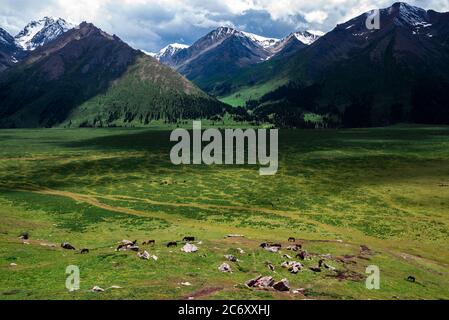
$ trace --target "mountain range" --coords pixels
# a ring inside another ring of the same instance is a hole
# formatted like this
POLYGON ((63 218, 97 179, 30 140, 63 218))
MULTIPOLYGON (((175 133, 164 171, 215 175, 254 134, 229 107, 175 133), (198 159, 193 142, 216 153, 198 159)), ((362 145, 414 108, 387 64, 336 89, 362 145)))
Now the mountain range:
POLYGON ((186 118, 208 117, 223 113, 224 104, 207 95, 177 72, 138 50, 133 49, 117 37, 106 33, 89 23, 83 23, 78 27, 71 29, 45 44, 28 53, 24 59, 0 75, 0 127, 45 127, 64 126, 68 127, 141 126, 149 124, 153 120, 164 119, 171 122, 186 118))
POLYGON ((380 29, 367 29, 366 24, 370 11, 337 26, 326 34, 310 31, 294 32, 282 39, 267 38, 228 27, 218 27, 191 45, 171 44, 156 54, 143 53, 130 47, 116 36, 112 36, 87 23, 74 27, 62 19, 46 18, 30 23, 15 38, 0 28, 0 127, 100 126, 145 125, 155 119, 162 119, 173 122, 189 118, 223 116, 224 111, 258 122, 270 122, 281 127, 345 126, 350 127, 385 125, 401 122, 449 123, 449 14, 423 9, 399 2, 380 10, 380 29))
POLYGON ((250 106, 258 114, 263 117, 276 116, 280 125, 301 125, 301 114, 312 113, 340 119, 347 126, 358 126, 387 125, 398 122, 449 123, 448 79, 449 75, 449 13, 441 13, 431 10, 426 10, 403 3, 395 3, 390 7, 380 10, 380 29, 367 30, 366 23, 369 13, 365 13, 338 26, 309 46, 297 52, 286 59, 269 61, 240 71, 238 76, 224 84, 230 94, 223 100, 250 106), (290 123, 292 119, 298 119, 298 123, 290 123))
POLYGON ((223 91, 222 83, 239 73, 242 68, 278 57, 285 57, 315 42, 320 37, 316 33, 306 32, 296 32, 283 39, 268 38, 227 27, 219 27, 203 37, 190 46, 175 44, 168 46, 155 56, 161 62, 172 67, 210 94, 218 95, 223 91))

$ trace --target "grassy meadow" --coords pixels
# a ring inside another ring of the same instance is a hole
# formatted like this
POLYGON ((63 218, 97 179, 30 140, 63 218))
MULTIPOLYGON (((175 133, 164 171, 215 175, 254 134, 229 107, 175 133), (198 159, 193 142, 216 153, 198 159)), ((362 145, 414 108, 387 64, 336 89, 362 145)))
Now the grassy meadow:
POLYGON ((0 299, 367 299, 449 299, 449 127, 398 126, 393 128, 341 130, 280 130, 280 166, 277 176, 259 177, 258 166, 173 166, 170 161, 170 132, 162 128, 146 129, 78 129, 0 130, 0 299), (306 269, 295 275, 280 267, 284 254, 295 255, 283 249, 281 255, 259 249, 260 242, 271 241, 287 246, 289 237, 295 237, 314 258, 304 262, 306 267, 317 266, 319 255, 332 255, 326 262, 341 271, 338 275, 329 271, 315 273, 306 269), (246 288, 244 282, 259 275, 271 275, 276 280, 289 279, 292 289, 305 288, 304 294, 284 293, 246 288), (157 245, 143 248, 160 259, 147 261, 138 258, 134 252, 115 252, 116 244, 124 239, 143 241, 155 239, 157 245), (79 266, 81 274, 81 290, 71 293, 65 288, 66 268, 69 264, 79 266), (199 252, 191 254, 181 252, 181 247, 167 249, 168 241, 181 241, 184 236, 194 236, 200 241, 199 252), (366 268, 370 265, 378 265, 381 273, 381 290, 368 290, 365 286, 366 268), (226 254, 234 254, 242 262, 230 264, 234 273, 227 274, 217 271, 226 254), (88 248, 90 253, 84 255, 58 247, 65 240, 79 249, 88 248), (120 286, 102 293, 89 292, 94 285, 104 288, 120 286), (18 236, 25 231, 31 235, 25 244, 18 236), (267 260, 277 267, 272 272, 264 265, 267 260), (229 234, 242 234, 245 238, 225 238, 229 234), (407 276, 415 276, 416 283, 407 281, 407 276), (361 251, 361 244, 370 249, 361 251))

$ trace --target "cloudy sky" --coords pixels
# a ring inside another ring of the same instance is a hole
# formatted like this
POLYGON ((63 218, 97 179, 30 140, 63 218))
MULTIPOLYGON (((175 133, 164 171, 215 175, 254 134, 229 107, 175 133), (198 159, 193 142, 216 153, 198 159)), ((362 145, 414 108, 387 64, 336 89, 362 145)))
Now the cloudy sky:
MULTIPOLYGON (((0 0, 0 27, 15 35, 29 22, 47 16, 61 17, 70 22, 78 24, 83 21, 91 22, 108 32, 117 35, 136 48, 154 52, 172 42, 190 44, 206 33, 219 26, 225 25, 269 37, 283 37, 295 30, 311 29, 326 32, 334 28, 336 24, 372 9, 390 6, 395 0, 0 0)), ((409 0, 407 3, 439 11, 449 11, 449 0, 409 0)))

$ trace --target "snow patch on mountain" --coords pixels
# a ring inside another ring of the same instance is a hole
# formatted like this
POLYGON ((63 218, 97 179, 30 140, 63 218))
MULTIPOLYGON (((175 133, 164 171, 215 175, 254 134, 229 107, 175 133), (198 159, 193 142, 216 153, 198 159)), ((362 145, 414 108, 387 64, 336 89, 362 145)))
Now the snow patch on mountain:
POLYGON ((299 41, 306 45, 310 45, 320 38, 320 37, 325 34, 320 32, 314 31, 302 31, 298 32, 295 32, 294 35, 299 41))
POLYGON ((31 51, 55 39, 75 26, 60 18, 45 17, 37 21, 33 21, 28 24, 20 33, 16 35, 15 39, 18 46, 25 50, 31 51))
POLYGON ((264 48, 269 48, 273 47, 278 44, 278 43, 282 40, 274 38, 269 38, 261 36, 251 33, 241 31, 240 33, 249 38, 250 40, 264 48))
POLYGON ((154 54, 150 53, 153 57, 159 60, 166 59, 172 57, 181 50, 189 48, 189 46, 184 44, 174 43, 165 47, 159 51, 159 53, 154 54))

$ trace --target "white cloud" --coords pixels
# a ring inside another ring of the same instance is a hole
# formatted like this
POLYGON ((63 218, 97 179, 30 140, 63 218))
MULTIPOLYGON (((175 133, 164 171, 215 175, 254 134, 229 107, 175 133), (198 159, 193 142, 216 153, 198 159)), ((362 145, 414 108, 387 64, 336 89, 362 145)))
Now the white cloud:
POLYGON ((311 12, 305 13, 304 18, 305 16, 306 21, 310 23, 316 23, 321 24, 328 18, 328 14, 325 12, 320 10, 316 10, 311 12))
MULTIPOLYGON (((242 27, 249 31, 262 33, 263 36, 278 37, 300 28, 327 31, 331 30, 335 25, 374 8, 390 6, 395 0, 236 0, 127 0, 0 0, 0 26, 15 34, 29 22, 47 15, 62 17, 73 23, 87 21, 92 22, 108 32, 116 34, 134 46, 150 51, 155 51, 171 42, 184 42, 190 43, 213 28, 223 25, 242 27)), ((408 0, 410 4, 439 11, 449 11, 449 0, 408 0)))

